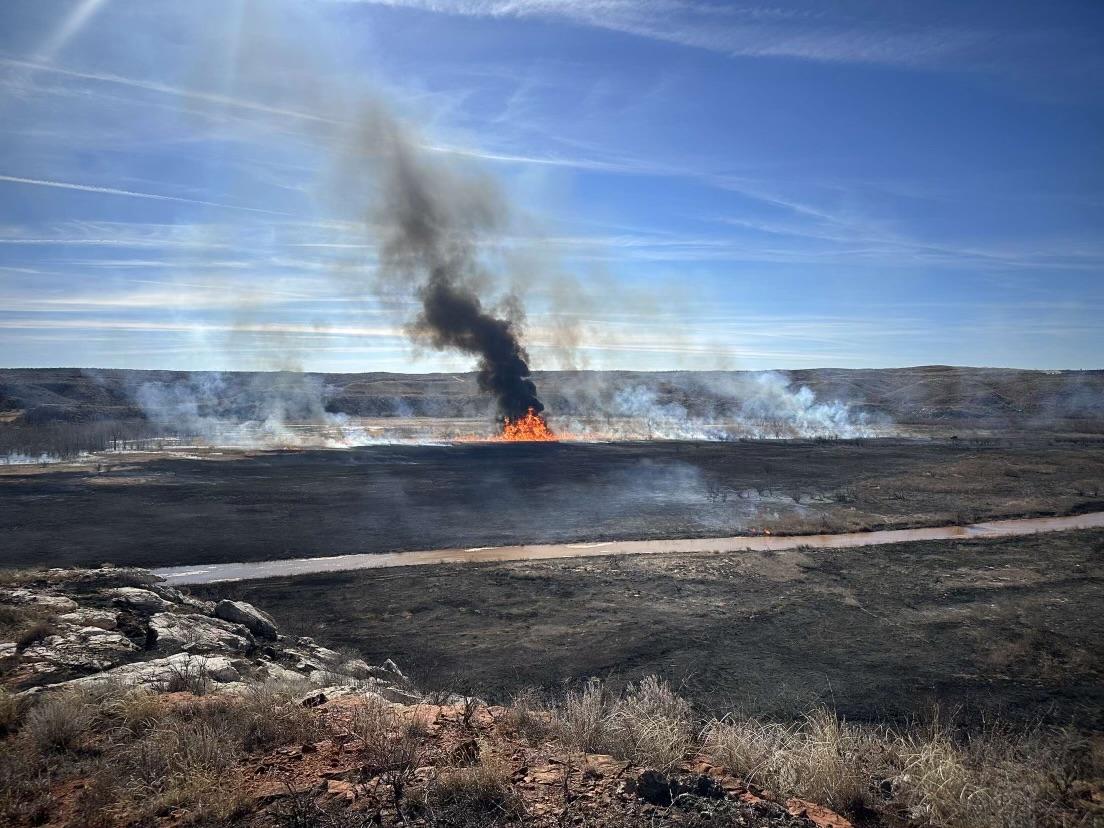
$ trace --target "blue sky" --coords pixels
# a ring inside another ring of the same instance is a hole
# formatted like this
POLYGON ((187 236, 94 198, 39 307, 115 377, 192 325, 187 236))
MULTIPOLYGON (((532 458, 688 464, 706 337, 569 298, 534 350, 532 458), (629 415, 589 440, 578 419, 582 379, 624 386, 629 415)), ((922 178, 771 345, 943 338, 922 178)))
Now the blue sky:
POLYGON ((526 337, 534 366, 660 369, 868 367, 937 363, 1046 368, 1104 368, 1104 28, 1104 3, 828 1, 757 3, 655 0, 5 0, 0 8, 0 365, 360 371, 466 369, 469 358, 413 350, 402 333, 410 301, 372 290, 373 242, 356 168, 359 113, 382 102, 418 128, 422 150, 442 162, 491 176, 514 205, 509 231, 488 243, 492 298, 515 289, 527 307, 526 337))

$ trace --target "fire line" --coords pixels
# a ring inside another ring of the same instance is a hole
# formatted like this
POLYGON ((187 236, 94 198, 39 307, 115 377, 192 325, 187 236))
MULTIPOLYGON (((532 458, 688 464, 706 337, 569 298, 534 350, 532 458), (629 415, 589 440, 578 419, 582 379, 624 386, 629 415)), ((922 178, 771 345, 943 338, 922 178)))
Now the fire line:
POLYGON ((509 441, 553 441, 557 440, 555 433, 549 427, 545 419, 531 407, 524 416, 513 419, 505 418, 503 422, 502 433, 502 439, 509 441))

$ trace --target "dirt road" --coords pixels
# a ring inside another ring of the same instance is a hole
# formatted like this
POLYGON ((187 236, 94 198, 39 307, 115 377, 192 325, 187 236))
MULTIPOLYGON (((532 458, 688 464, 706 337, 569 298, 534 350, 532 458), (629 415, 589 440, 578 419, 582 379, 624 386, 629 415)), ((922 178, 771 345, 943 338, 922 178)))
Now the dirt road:
POLYGON ((542 544, 415 551, 385 554, 360 554, 298 559, 169 567, 153 570, 156 574, 177 585, 281 577, 329 572, 451 563, 480 563, 621 555, 702 553, 706 552, 777 551, 796 549, 841 549, 909 542, 1011 537, 1047 532, 1104 528, 1104 511, 1080 515, 984 522, 975 524, 866 532, 812 535, 733 537, 556 544, 542 544))

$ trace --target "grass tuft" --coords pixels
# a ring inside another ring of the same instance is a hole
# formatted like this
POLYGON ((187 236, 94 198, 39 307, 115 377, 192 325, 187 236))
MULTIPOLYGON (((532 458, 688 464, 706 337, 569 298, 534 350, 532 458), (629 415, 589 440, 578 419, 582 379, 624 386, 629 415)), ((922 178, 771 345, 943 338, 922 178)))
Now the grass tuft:
POLYGON ((615 694, 599 679, 589 680, 581 690, 569 693, 551 709, 551 732, 560 741, 583 752, 609 754, 625 760, 662 769, 669 768, 683 759, 694 743, 692 710, 690 704, 675 693, 666 681, 650 675, 636 684, 629 684, 623 694, 615 694))
POLYGON ((21 734, 38 754, 65 753, 76 752, 85 745, 93 733, 97 718, 97 709, 84 692, 70 691, 50 695, 40 701, 27 712, 21 734))

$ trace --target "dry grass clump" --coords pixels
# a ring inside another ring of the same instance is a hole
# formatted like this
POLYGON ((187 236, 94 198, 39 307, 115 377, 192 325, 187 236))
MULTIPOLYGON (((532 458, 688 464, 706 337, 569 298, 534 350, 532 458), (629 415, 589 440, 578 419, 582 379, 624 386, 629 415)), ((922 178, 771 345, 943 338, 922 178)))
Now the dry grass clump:
POLYGON ((169 719, 137 740, 115 746, 108 767, 127 811, 147 816, 176 812, 188 822, 216 821, 229 818, 245 804, 244 783, 236 769, 239 753, 235 744, 209 723, 169 719))
POLYGON ((20 734, 29 745, 40 755, 74 752, 85 746, 91 737, 97 720, 98 709, 88 694, 80 691, 69 691, 50 695, 32 707, 25 717, 20 734))
MULTIPOLYGON (((33 630, 42 628, 52 620, 54 613, 50 609, 34 605, 13 605, 0 603, 0 641, 15 642, 20 651, 30 644, 44 636, 27 635, 33 630)), ((46 635, 53 633, 51 628, 46 635)))
POLYGON ((1038 825, 1060 828, 1093 824, 1083 792, 1084 780, 1101 779, 1104 762, 1089 749, 1088 743, 1068 731, 1014 730, 993 726, 979 732, 958 734, 942 724, 909 731, 852 725, 828 710, 817 710, 796 724, 769 723, 750 719, 721 719, 708 724, 703 737, 703 752, 712 760, 725 765, 748 780, 784 795, 810 799, 849 813, 881 808, 902 814, 910 825, 938 828, 1025 828, 1038 825))
POLYGON ((630 761, 662 769, 668 768, 682 760, 695 742, 691 705, 672 690, 668 682, 650 675, 636 684, 629 684, 623 693, 615 694, 599 679, 589 680, 581 690, 569 693, 551 709, 551 731, 558 741, 585 752, 607 754, 630 761))
POLYGON ((3 688, 0 688, 0 737, 3 737, 15 731, 21 722, 24 710, 24 704, 20 699, 3 688))
POLYGON ((1052 826, 1056 828, 1101 824, 1102 813, 1090 814, 1091 802, 1083 796, 1085 781, 1104 777, 1104 758, 1093 752, 1089 743, 1071 731, 1034 729, 1023 733, 998 727, 960 737, 937 725, 925 733, 897 735, 890 740, 888 752, 895 770, 892 780, 892 800, 906 810, 912 824, 953 828, 1016 828, 1020 826, 1052 826))
POLYGON ((50 619, 39 619, 28 626, 20 632, 15 641, 17 651, 21 652, 43 641, 56 633, 56 627, 50 619))
POLYGON ((0 825, 14 825, 24 823, 39 825, 48 821, 52 801, 50 795, 49 775, 46 770, 33 761, 21 747, 9 744, 0 749, 0 825))
POLYGON ((26 586, 37 582, 43 580, 45 574, 45 570, 37 569, 25 568, 23 569, 6 569, 0 570, 0 588, 17 588, 26 586))
POLYGON ((180 824, 224 824, 247 804, 245 780, 241 772, 241 761, 249 752, 266 750, 293 742, 311 742, 321 737, 325 719, 295 702, 302 688, 271 682, 254 686, 241 696, 228 695, 167 699, 148 689, 108 685, 85 690, 43 694, 23 716, 17 731, 2 746, 4 761, 0 763, 0 822, 23 820, 37 808, 47 820, 50 805, 40 792, 49 790, 52 783, 77 773, 91 781, 81 791, 81 806, 92 826, 94 814, 103 824, 142 823, 167 814, 180 824))
POLYGON ((120 728, 126 735, 137 737, 156 726, 167 713, 154 692, 144 687, 121 688, 107 688, 100 701, 100 714, 109 726, 120 728))
POLYGON ((515 696, 505 711, 505 719, 507 726, 530 744, 538 744, 547 738, 551 731, 551 715, 546 705, 534 690, 527 690, 515 696))
POLYGON ((421 815, 430 826, 452 826, 464 828, 512 823, 523 813, 523 807, 519 796, 512 786, 509 767, 498 758, 485 758, 471 766, 442 769, 427 787, 417 804, 421 815))
POLYGON ((251 685, 234 706, 232 714, 235 729, 239 732, 241 745, 245 751, 265 750, 288 744, 303 744, 316 741, 322 737, 323 725, 320 717, 298 703, 298 698, 303 692, 303 686, 281 682, 267 682, 251 685))
POLYGON ((847 723, 828 710, 818 709, 806 715, 802 721, 791 724, 764 722, 753 719, 728 719, 711 722, 704 731, 703 750, 710 758, 740 774, 748 781, 784 794, 796 796, 850 811, 857 810, 868 803, 881 747, 869 731, 847 723))

